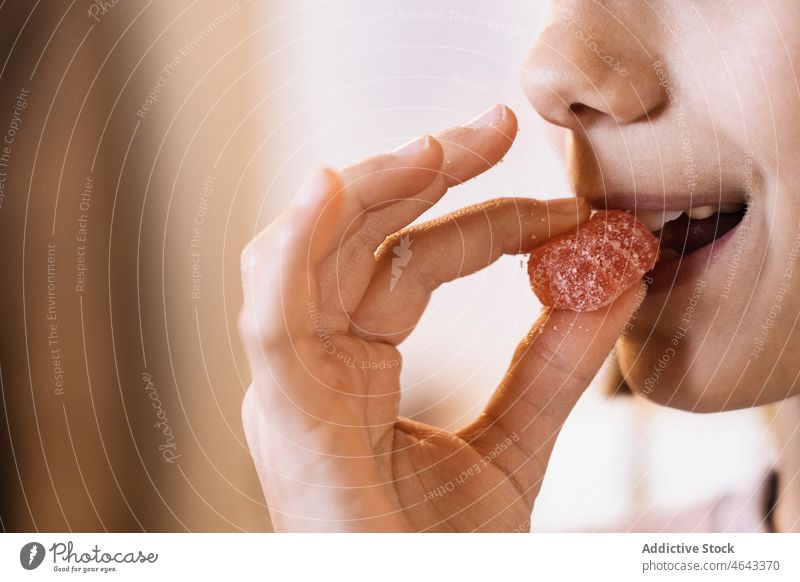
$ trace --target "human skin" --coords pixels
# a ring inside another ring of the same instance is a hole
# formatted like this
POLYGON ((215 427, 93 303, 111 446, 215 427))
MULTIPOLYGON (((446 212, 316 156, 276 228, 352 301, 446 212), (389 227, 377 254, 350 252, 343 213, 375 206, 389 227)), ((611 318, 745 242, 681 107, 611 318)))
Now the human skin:
POLYGON ((530 516, 555 439, 569 412, 606 357, 642 295, 642 284, 636 285, 606 309, 584 314, 545 309, 515 351, 507 374, 480 417, 455 434, 399 416, 401 345, 422 315, 432 291, 440 285, 488 266, 503 254, 525 253, 556 235, 573 229, 590 215, 587 203, 573 198, 547 202, 519 198, 489 201, 421 225, 406 227, 454 186, 494 166, 510 147, 517 130, 516 117, 499 105, 472 124, 415 141, 400 152, 363 161, 337 172, 322 168, 309 179, 294 204, 247 247, 243 255, 245 302, 239 326, 254 378, 243 405, 244 429, 277 531, 529 531, 530 516), (405 239, 411 242, 411 258, 397 277, 391 265, 405 239))
POLYGON ((796 327, 800 304, 800 269, 794 265, 800 240, 800 206, 796 199, 796 185, 800 180, 800 91, 800 5, 794 0, 767 0, 763 2, 701 2, 678 0, 647 2, 604 0, 556 2, 551 20, 531 50, 522 73, 522 86, 563 152, 576 194, 588 198, 593 206, 629 209, 680 209, 724 202, 748 202, 747 220, 715 245, 714 254, 683 261, 677 273, 656 270, 654 283, 629 332, 618 347, 619 360, 630 387, 660 404, 695 411, 720 411, 774 402, 797 394, 800 361, 796 327))
MULTIPOLYGON (((447 187, 470 178, 494 165, 510 146, 517 124, 509 111, 493 124, 450 130, 402 160, 367 160, 337 173, 326 171, 297 204, 252 243, 244 255, 245 304, 240 324, 254 378, 243 407, 245 430, 277 530, 525 531, 554 440, 568 413, 624 328, 641 289, 634 289, 605 312, 577 314, 545 310, 513 357, 509 372, 482 417, 455 435, 397 417, 400 370, 349 369, 342 361, 400 362, 397 347, 420 317, 433 288, 485 266, 502 254, 531 251, 523 220, 544 211, 549 232, 536 232, 538 244, 585 219, 589 210, 580 204, 568 219, 532 201, 489 204, 408 231, 414 254, 389 298, 392 255, 402 236, 383 241, 435 203, 447 187), (475 476, 457 479, 512 435, 519 437, 475 476), (589 336, 571 333, 570 323, 592 330, 589 336), (441 496, 429 494, 457 482, 441 496)), ((793 0, 726 2, 581 0, 559 3, 523 67, 522 84, 533 106, 548 123, 563 154, 576 193, 598 208, 681 209, 725 202, 747 202, 747 220, 710 253, 682 263, 677 273, 656 272, 654 284, 616 348, 630 387, 658 403, 694 411, 717 411, 774 402, 796 394, 800 362, 793 339, 800 276, 791 265, 800 216, 791 186, 799 179, 800 108, 795 67, 800 56, 800 6, 793 0), (683 329, 677 326, 691 308, 691 316, 683 329)), ((795 515, 782 521, 797 526, 795 515)))

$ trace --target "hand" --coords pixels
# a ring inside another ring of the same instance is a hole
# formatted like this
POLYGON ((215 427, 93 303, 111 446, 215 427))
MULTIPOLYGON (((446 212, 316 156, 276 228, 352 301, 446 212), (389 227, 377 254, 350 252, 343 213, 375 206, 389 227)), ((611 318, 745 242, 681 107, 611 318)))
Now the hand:
POLYGON ((310 178, 292 207, 249 244, 243 255, 245 302, 240 325, 254 379, 242 405, 245 430, 276 530, 294 531, 528 531, 532 509, 556 437, 571 409, 604 360, 634 309, 641 289, 632 289, 605 311, 581 314, 544 310, 516 351, 507 374, 480 417, 455 434, 398 416, 401 356, 398 347, 419 321, 433 290, 441 284, 478 271, 508 253, 527 253, 550 237, 571 230, 590 215, 586 202, 575 198, 546 203, 522 198, 492 200, 417 226, 407 226, 452 188, 494 166, 508 151, 518 128, 513 112, 498 105, 470 126, 452 128, 434 137, 424 137, 391 154, 368 159, 338 172, 322 168, 310 178))

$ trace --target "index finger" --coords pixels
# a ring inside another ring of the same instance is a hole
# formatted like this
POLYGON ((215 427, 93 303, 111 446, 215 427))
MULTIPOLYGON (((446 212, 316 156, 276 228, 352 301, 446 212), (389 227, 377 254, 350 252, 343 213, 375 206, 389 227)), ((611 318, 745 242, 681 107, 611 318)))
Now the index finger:
POLYGON ((551 237, 572 230, 589 217, 590 209, 586 199, 572 198, 546 201, 522 198, 508 198, 491 200, 397 232, 386 241, 377 254, 375 270, 369 286, 352 319, 353 331, 366 339, 396 344, 405 339, 420 318, 433 291, 442 284, 474 273, 489 266, 503 255, 529 252, 535 247, 544 243, 551 237))

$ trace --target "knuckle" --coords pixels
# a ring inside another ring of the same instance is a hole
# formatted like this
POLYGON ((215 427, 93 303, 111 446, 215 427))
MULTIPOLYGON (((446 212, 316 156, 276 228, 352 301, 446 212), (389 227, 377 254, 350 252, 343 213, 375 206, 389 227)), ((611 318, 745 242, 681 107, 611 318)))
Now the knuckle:
POLYGON ((255 390, 252 384, 246 391, 241 406, 241 416, 243 425, 246 431, 257 422, 257 417, 258 407, 257 407, 255 390))
POLYGON ((288 345, 288 333, 284 326, 271 322, 265 317, 245 307, 240 313, 238 321, 239 334, 245 346, 257 353, 266 354, 280 350, 288 345))
POLYGON ((242 273, 245 274, 252 270, 257 258, 258 254, 254 244, 255 242, 255 238, 245 245, 240 255, 240 268, 242 273))
POLYGON ((256 326, 252 316, 245 307, 240 312, 238 319, 238 324, 239 336, 246 345, 252 345, 259 335, 259 331, 258 326, 256 326))
POLYGON ((259 265, 263 263, 262 257, 266 257, 275 256, 280 250, 280 241, 282 234, 286 229, 286 217, 282 216, 275 220, 271 223, 248 242, 244 247, 240 255, 240 267, 243 274, 251 272, 259 265))
POLYGON ((566 355, 562 345, 565 340, 562 336, 554 335, 544 332, 535 338, 531 348, 543 369, 549 370, 552 374, 564 379, 564 381, 573 384, 583 384, 587 385, 593 380, 594 374, 588 372, 581 362, 566 355))
POLYGON ((371 254, 376 247, 382 244, 386 237, 381 227, 380 221, 373 215, 368 215, 366 218, 352 234, 352 239, 354 242, 354 247, 360 251, 368 250, 371 254))

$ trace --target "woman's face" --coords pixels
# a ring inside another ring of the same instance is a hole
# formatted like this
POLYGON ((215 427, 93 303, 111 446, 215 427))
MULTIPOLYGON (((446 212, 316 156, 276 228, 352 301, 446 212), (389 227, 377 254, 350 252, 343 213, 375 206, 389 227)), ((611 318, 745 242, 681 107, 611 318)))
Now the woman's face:
POLYGON ((622 208, 636 212, 660 237, 663 258, 654 270, 647 299, 618 346, 620 364, 633 390, 660 403, 689 410, 714 411, 764 404, 799 393, 800 358, 800 248, 800 3, 795 0, 652 0, 644 3, 625 0, 573 0, 556 3, 551 21, 532 48, 521 79, 531 102, 557 133, 576 194, 590 199, 596 208, 622 208))

